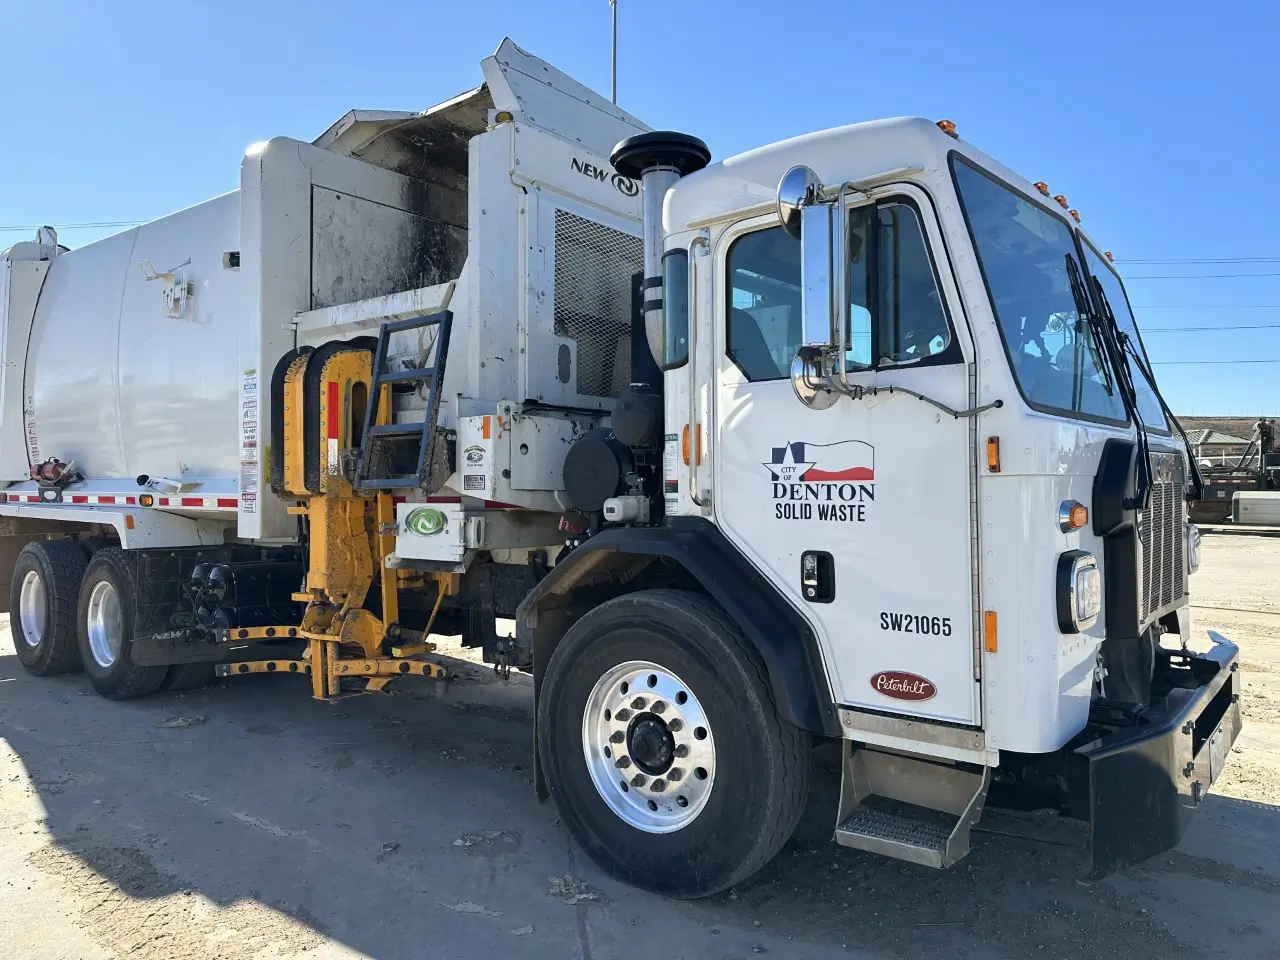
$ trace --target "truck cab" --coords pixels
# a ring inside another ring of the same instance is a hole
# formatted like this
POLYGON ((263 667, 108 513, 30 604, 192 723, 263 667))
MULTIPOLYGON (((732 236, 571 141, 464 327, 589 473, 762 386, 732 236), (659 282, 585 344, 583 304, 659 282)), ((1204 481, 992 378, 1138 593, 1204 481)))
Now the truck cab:
MULTIPOLYGON (((1089 825, 1095 875, 1168 848, 1220 769, 1238 728, 1235 646, 1214 635, 1206 653, 1192 653, 1187 589, 1198 543, 1185 504, 1198 478, 1180 430, 1159 394, 1121 279, 1064 197, 1025 179, 960 139, 952 122, 905 118, 850 125, 773 144, 712 164, 697 138, 662 131, 629 138, 612 152, 616 169, 645 186, 645 336, 663 376, 662 525, 605 525, 567 555, 522 607, 522 627, 537 656, 540 605, 575 619, 587 612, 568 601, 587 568, 598 605, 602 578, 667 585, 661 568, 677 567, 747 638, 759 658, 782 724, 842 739, 844 773, 836 839, 845 845, 944 868, 962 857, 985 805, 1048 806, 1089 825)), ((696 821, 666 783, 592 777, 606 804, 633 829, 672 833, 696 821)), ((647 739, 592 715, 607 699, 598 687, 586 701, 581 738, 589 770, 654 749, 647 739)), ((617 586, 618 621, 632 629, 644 592, 617 586)), ((594 610, 593 638, 607 644, 606 607, 594 610)), ((622 496, 602 508, 605 518, 634 516, 622 496)), ((565 775, 563 759, 543 755, 553 781, 565 775)), ((684 682, 650 666, 661 688, 684 682)))
POLYGON ((1067 211, 1016 174, 924 119, 901 119, 849 126, 753 151, 683 178, 667 194, 664 275, 692 276, 692 295, 666 306, 667 422, 694 424, 702 456, 667 479, 666 513, 709 518, 813 621, 837 700, 857 730, 862 709, 981 727, 984 757, 1002 749, 1033 753, 1056 749, 1084 725, 1099 672, 1103 691, 1142 700, 1155 636, 1185 631, 1187 576, 1186 456, 1146 376, 1134 369, 1138 411, 1129 411, 1116 365, 1102 334, 1072 288, 1098 284, 1145 370, 1147 366, 1119 275, 1067 211), (794 230, 781 223, 771 194, 793 164, 804 163, 834 196, 794 212, 794 230), (1150 460, 1144 501, 1127 511, 1137 537, 1113 547, 1141 470, 1136 431, 1145 429, 1150 460), (845 329, 832 331, 830 296, 846 303, 845 329), (1126 469, 1100 479, 1100 467, 1118 456, 1126 469), (795 357, 821 349, 825 370, 795 357), (885 681, 902 673, 918 678, 912 686, 885 681))

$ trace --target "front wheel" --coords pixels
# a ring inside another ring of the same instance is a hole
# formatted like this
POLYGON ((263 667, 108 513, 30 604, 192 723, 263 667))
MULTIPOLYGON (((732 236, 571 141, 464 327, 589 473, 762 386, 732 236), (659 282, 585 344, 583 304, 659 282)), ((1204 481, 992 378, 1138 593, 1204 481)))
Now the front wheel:
POLYGON ((574 837, 606 871, 639 886, 674 897, 695 898, 717 893, 751 876, 773 857, 794 831, 809 794, 809 739, 778 716, 759 656, 720 607, 701 595, 677 590, 652 590, 617 597, 583 616, 565 635, 548 664, 540 695, 537 727, 540 754, 549 789, 574 837))

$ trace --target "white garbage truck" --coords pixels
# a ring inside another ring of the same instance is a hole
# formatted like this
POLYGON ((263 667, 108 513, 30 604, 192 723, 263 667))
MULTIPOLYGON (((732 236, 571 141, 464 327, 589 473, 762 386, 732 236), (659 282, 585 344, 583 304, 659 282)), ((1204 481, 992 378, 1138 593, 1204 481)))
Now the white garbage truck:
POLYGON ((248 148, 238 190, 72 251, 49 228, 0 255, 0 561, 18 658, 37 676, 83 669, 101 695, 118 699, 245 673, 290 673, 318 699, 381 688, 403 676, 447 677, 430 637, 459 634, 499 669, 533 673, 537 786, 600 865, 637 885, 678 897, 706 896, 750 877, 788 840, 806 803, 814 742, 839 742, 844 776, 834 838, 842 845, 942 868, 957 862, 988 805, 1046 809, 1087 824, 1096 875, 1171 848, 1222 767, 1240 727, 1238 648, 1217 635, 1192 643, 1187 589, 1200 543, 1185 508, 1198 476, 1155 382, 1119 275, 1066 202, 964 141, 950 120, 893 119, 834 127, 714 162, 702 140, 647 125, 507 40, 483 64, 483 84, 423 112, 351 111, 311 144, 281 137, 248 148))

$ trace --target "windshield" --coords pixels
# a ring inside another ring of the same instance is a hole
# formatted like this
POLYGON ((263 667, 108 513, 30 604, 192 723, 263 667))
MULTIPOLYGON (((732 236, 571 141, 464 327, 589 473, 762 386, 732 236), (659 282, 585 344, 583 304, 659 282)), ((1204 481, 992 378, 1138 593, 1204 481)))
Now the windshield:
MULTIPOLYGON (((1127 296, 1118 275, 1086 241, 1084 245, 1086 261, 1085 270, 1098 280, 1114 315, 1118 329, 1129 337, 1132 345, 1142 359, 1142 365, 1150 371, 1150 362, 1138 334, 1136 325, 1127 296)), ((1161 405, 1153 385, 1138 366, 1130 362, 1130 366, 1133 370, 1133 378, 1139 414, 1148 429, 1167 432, 1169 428, 1161 405)))
MULTIPOLYGON (((1129 419, 1108 359, 1087 318, 1082 318, 1072 291, 1066 261, 1079 256, 1072 229, 1062 220, 953 155, 952 167, 960 199, 1006 349, 1020 390, 1031 407, 1087 419, 1124 423, 1129 419)), ((1129 310, 1121 289, 1115 310, 1129 310)))

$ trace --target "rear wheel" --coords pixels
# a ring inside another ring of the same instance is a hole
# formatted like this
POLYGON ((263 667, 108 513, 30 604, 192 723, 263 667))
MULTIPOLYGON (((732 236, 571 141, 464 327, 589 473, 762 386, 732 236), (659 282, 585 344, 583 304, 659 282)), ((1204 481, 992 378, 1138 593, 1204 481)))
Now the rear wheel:
POLYGON ((28 672, 38 676, 55 675, 80 670, 80 658, 76 639, 75 614, 79 588, 86 566, 85 552, 73 539, 30 542, 19 553, 13 571, 10 601, 12 637, 18 658, 28 672))
POLYGON ((80 590, 78 610, 78 627, 80 654, 86 671, 98 692, 109 699, 125 699, 154 693, 165 680, 169 668, 165 666, 137 666, 132 661, 135 558, 119 548, 107 548, 96 553, 87 567, 80 590))
POLYGON ((767 863, 790 837, 806 804, 809 779, 809 739, 777 715, 759 656, 719 607, 701 595, 671 590, 637 592, 607 602, 580 619, 566 634, 552 656, 543 680, 537 724, 540 757, 551 792, 569 829, 591 857, 607 871, 636 885, 685 899, 711 895, 747 878, 767 863))

